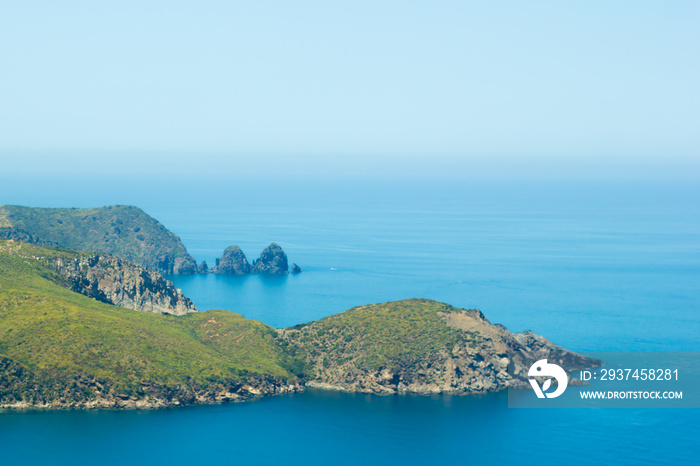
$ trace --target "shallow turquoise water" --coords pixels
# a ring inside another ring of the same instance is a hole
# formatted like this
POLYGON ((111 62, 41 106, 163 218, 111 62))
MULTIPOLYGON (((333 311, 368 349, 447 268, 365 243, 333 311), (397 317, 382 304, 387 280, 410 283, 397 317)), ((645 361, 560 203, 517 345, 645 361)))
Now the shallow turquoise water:
MULTIPOLYGON (((212 263, 226 246, 238 243, 252 261, 270 241, 277 241, 306 272, 296 277, 225 277, 211 275, 173 278, 201 309, 225 308, 279 327, 319 318, 361 304, 413 297, 435 298, 462 307, 479 307, 490 320, 516 331, 531 329, 569 348, 579 350, 700 350, 700 184, 671 182, 597 182, 539 183, 508 180, 459 182, 402 180, 320 181, 261 183, 255 180, 229 188, 225 182, 213 183, 210 189, 182 190, 182 180, 150 180, 146 184, 131 180, 69 182, 49 179, 40 193, 15 180, 0 184, 0 203, 53 206, 89 206, 118 203, 139 205, 180 236, 196 259, 212 263)), ((417 464, 486 462, 536 464, 560 459, 569 464, 688 464, 697 460, 700 416, 696 410, 508 410, 506 393, 458 397, 379 397, 314 391, 241 404, 147 412, 4 413, 0 417, 0 446, 5 464, 122 464, 128 462, 186 464, 194 462, 323 464, 417 464)))

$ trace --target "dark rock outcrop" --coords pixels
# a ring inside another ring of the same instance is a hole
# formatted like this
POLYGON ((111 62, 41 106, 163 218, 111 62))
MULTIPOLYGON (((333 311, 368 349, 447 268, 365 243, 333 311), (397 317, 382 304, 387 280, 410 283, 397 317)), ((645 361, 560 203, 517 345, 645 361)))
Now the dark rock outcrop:
POLYGON ((199 311, 192 302, 168 280, 156 272, 150 271, 141 266, 112 256, 81 254, 70 260, 59 258, 51 260, 50 264, 55 272, 64 279, 64 283, 58 282, 71 290, 102 302, 139 311, 165 314, 180 315, 199 311))
POLYGON ((251 267, 251 273, 264 274, 288 274, 288 262, 286 254, 280 246, 274 242, 262 251, 260 258, 254 261, 251 267))
POLYGON ((221 258, 217 259, 216 266, 212 271, 213 273, 222 274, 228 274, 243 275, 251 272, 251 267, 247 260, 245 255, 239 247, 234 245, 227 248, 224 252, 221 258))
POLYGON ((205 274, 209 272, 208 263, 207 265, 206 261, 204 261, 198 265, 197 268, 197 273, 201 274, 205 274))
MULTIPOLYGON (((252 264, 249 264, 243 251, 237 246, 230 246, 224 252, 221 258, 217 259, 216 266, 210 271, 220 274, 234 274, 238 275, 251 274, 262 274, 283 275, 289 273, 289 268, 286 254, 280 246, 273 242, 266 248, 262 252, 259 258, 255 260, 252 264)), ((293 263, 292 273, 301 273, 301 268, 297 265, 293 263)))

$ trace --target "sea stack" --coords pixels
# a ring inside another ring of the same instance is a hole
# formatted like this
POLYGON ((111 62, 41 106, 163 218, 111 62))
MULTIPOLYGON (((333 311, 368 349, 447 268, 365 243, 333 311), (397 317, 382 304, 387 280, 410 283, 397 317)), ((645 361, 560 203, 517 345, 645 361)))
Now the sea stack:
POLYGON ((244 253, 239 247, 234 245, 227 248, 223 253, 222 257, 216 261, 216 265, 212 270, 213 273, 224 274, 230 274, 243 275, 251 273, 251 268, 244 253))
POLYGON ((288 273, 288 262, 286 254, 280 246, 273 242, 266 248, 262 252, 259 259, 257 259, 253 262, 250 273, 265 274, 271 274, 280 275, 288 273))

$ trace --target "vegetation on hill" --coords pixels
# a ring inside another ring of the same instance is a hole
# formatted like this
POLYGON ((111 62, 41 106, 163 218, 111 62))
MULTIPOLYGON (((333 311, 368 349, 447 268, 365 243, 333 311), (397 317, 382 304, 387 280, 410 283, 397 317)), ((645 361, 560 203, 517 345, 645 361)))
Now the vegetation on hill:
POLYGON ((136 206, 112 206, 88 209, 68 208, 34 208, 21 206, 7 205, 0 207, 0 238, 10 239, 50 246, 58 246, 81 251, 87 251, 111 254, 142 265, 149 269, 165 274, 182 273, 196 273, 196 263, 178 237, 136 206))
POLYGON ((282 331, 289 352, 307 362, 310 376, 307 385, 371 393, 460 393, 493 391, 512 386, 527 386, 527 370, 536 360, 548 358, 568 369, 592 367, 601 362, 568 351, 531 332, 513 334, 502 326, 489 323, 480 311, 455 308, 446 304, 426 299, 410 299, 401 301, 362 306, 307 324, 299 325, 282 331))
POLYGON ((479 310, 459 309, 436 301, 416 299, 362 306, 313 322, 281 330, 228 311, 193 312, 180 316, 139 312, 107 304, 70 291, 50 263, 75 258, 75 251, 24 244, 13 241, 0 241, 0 407, 156 407, 241 400, 254 396, 294 391, 305 385, 373 393, 463 393, 491 391, 526 384, 527 370, 535 360, 546 359, 567 369, 587 368, 601 363, 557 346, 532 332, 512 334, 503 326, 490 324, 479 310))
MULTIPOLYGON (((299 381, 294 372, 303 370, 303 366, 282 351, 276 331, 267 325, 228 311, 213 311, 176 316, 142 313, 101 303, 63 288, 54 283, 61 278, 38 262, 7 254, 0 249, 0 364, 5 370, 0 369, 0 404, 39 405, 45 403, 61 406, 113 406, 150 398, 153 405, 162 405, 218 401, 262 393, 272 393, 289 388, 299 381)), ((56 255, 69 253, 57 250, 56 255)))
POLYGON ((320 357, 325 367, 341 365, 351 361, 357 368, 365 370, 377 370, 384 367, 395 368, 409 366, 424 358, 429 354, 463 342, 469 343, 475 339, 472 335, 460 332, 448 326, 440 316, 439 312, 454 312, 458 310, 446 304, 424 299, 407 300, 355 307, 347 311, 318 320, 311 323, 298 325, 287 330, 285 334, 290 346, 298 349, 300 355, 313 361, 320 357))

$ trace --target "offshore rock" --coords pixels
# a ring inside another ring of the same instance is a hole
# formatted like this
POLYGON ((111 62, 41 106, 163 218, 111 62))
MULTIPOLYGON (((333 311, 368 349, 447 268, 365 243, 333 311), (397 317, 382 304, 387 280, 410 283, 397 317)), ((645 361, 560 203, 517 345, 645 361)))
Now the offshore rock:
POLYGON ((228 274, 243 275, 251 272, 251 267, 247 260, 245 255, 239 247, 234 245, 227 248, 223 253, 222 257, 216 261, 216 266, 212 271, 213 273, 222 274, 228 274))
POLYGON ((290 271, 291 274, 297 274, 302 272, 302 269, 295 263, 293 263, 291 268, 290 271))
POLYGON ((197 268, 197 273, 201 274, 205 274, 209 272, 208 263, 207 265, 206 261, 204 261, 198 265, 197 268))
POLYGON ((288 273, 288 262, 286 254, 280 246, 274 242, 262 251, 260 258, 255 260, 252 265, 250 273, 265 274, 276 274, 280 275, 288 273))

